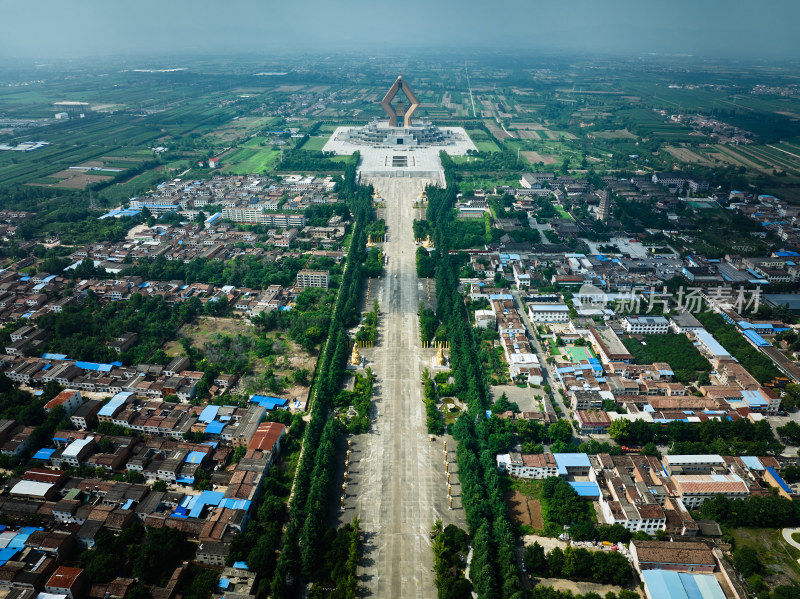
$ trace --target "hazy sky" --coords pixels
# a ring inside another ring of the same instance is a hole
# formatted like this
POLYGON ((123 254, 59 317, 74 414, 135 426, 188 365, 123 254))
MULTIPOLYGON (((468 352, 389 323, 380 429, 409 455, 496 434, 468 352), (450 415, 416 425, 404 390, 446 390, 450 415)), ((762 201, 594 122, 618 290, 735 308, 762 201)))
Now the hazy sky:
POLYGON ((800 20, 800 0, 529 0, 138 0, 130 3, 119 0, 41 0, 24 2, 0 0, 0 15, 5 25, 0 36, 0 57, 70 58, 91 55, 227 52, 234 51, 313 50, 393 50, 407 46, 549 50, 625 54, 655 52, 750 58, 800 59, 800 42, 795 31, 800 20))

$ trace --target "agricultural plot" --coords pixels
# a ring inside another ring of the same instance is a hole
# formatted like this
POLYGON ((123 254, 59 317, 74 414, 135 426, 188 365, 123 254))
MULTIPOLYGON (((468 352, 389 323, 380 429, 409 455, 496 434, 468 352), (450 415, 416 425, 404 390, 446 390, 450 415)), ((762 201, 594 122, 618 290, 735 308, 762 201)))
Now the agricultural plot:
POLYGON ((505 131, 493 121, 485 121, 486 126, 492 133, 497 139, 502 140, 512 138, 512 135, 511 135, 505 131))
POLYGON ((258 173, 262 174, 271 170, 279 157, 281 151, 270 148, 257 148, 245 147, 237 150, 225 157, 224 161, 223 172, 227 174, 245 174, 258 173))
POLYGON ((330 136, 328 134, 323 136, 311 136, 301 148, 308 151, 322 151, 323 147, 328 140, 330 136))
POLYGON ((218 140, 221 143, 225 143, 248 136, 266 127, 272 119, 261 117, 242 117, 234 120, 211 131, 206 137, 218 140))
POLYGON ((541 154, 538 152, 528 150, 530 151, 522 151, 521 154, 532 164, 537 164, 541 163, 544 165, 549 165, 557 163, 557 157, 553 155, 545 154, 541 154))
POLYGON ((634 139, 637 137, 626 129, 616 129, 618 130, 598 131, 592 133, 595 137, 603 139, 634 139))
POLYGON ((498 152, 500 149, 488 136, 485 131, 478 129, 468 129, 467 133, 477 148, 479 152, 498 152))
POLYGON ((664 150, 677 159, 682 162, 692 164, 709 165, 713 165, 713 160, 706 157, 687 148, 670 146, 665 146, 664 150))

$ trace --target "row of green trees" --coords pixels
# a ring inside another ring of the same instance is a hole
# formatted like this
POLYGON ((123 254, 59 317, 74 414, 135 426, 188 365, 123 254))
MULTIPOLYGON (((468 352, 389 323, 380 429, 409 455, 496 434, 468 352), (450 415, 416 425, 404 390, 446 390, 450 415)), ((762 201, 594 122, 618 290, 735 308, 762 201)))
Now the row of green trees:
POLYGON ((364 375, 356 373, 354 387, 352 391, 346 390, 342 390, 337 396, 334 402, 335 408, 345 408, 351 406, 356 410, 356 415, 348 418, 346 416, 342 417, 347 426, 348 431, 352 434, 362 434, 368 431, 370 424, 370 415, 369 415, 374 384, 374 375, 371 369, 367 367, 364 375))
POLYGON ((45 348, 36 351, 50 351, 66 354, 72 359, 102 362, 107 362, 119 359, 126 364, 147 363, 166 341, 172 339, 178 327, 193 320, 203 307, 196 298, 173 306, 165 302, 161 296, 146 297, 140 294, 133 294, 128 302, 106 302, 90 291, 83 302, 68 304, 61 313, 50 312, 39 317, 35 324, 52 335, 45 348), (127 332, 139 334, 136 344, 120 355, 107 347, 107 343, 127 332))
POLYGON ((473 548, 471 576, 478 598, 521 597, 522 593, 515 551, 515 537, 508 517, 502 489, 493 454, 488 449, 489 432, 486 423, 485 410, 489 407, 488 388, 480 357, 480 350, 474 335, 463 299, 458 291, 459 260, 449 254, 456 231, 454 213, 457 190, 453 162, 443 151, 440 155, 445 169, 446 188, 428 187, 427 194, 429 203, 427 217, 433 228, 436 264, 437 315, 447 330, 455 393, 467 406, 467 413, 458 419, 452 428, 457 444, 456 456, 464 510, 473 548))
POLYGON ((568 546, 564 549, 557 547, 545 554, 544 548, 537 543, 526 547, 525 556, 526 570, 530 575, 541 577, 566 578, 572 580, 583 580, 606 584, 625 585, 632 576, 632 568, 625 556, 618 552, 601 550, 593 551, 584 548, 568 546))
POLYGON ((467 533, 453 524, 443 527, 442 522, 437 519, 432 530, 433 541, 435 583, 439 599, 467 599, 471 598, 472 584, 464 577, 469 541, 467 533))
POLYGON ((763 455, 779 454, 785 447, 776 441, 769 423, 765 420, 754 423, 746 419, 732 420, 709 420, 698 423, 675 421, 669 422, 666 426, 656 423, 649 423, 640 420, 630 421, 617 420, 615 425, 609 428, 609 434, 619 443, 624 445, 643 446, 651 443, 670 446, 670 453, 677 454, 763 455))
POLYGON ((758 496, 752 496, 745 499, 728 499, 718 494, 715 498, 705 501, 698 509, 702 516, 732 527, 753 527, 780 528, 800 525, 800 503, 792 501, 778 495, 758 496))
POLYGON ((270 596, 279 599, 297 596, 304 580, 310 580, 319 575, 326 551, 326 518, 329 495, 332 488, 336 442, 341 432, 339 421, 330 417, 334 398, 338 395, 342 376, 346 368, 349 345, 347 329, 358 322, 361 291, 361 268, 367 257, 365 228, 372 216, 371 202, 372 188, 357 185, 355 176, 358 157, 356 153, 355 161, 347 166, 341 189, 355 221, 351 245, 338 296, 332 311, 326 343, 318 362, 317 373, 311 395, 311 418, 304 437, 303 448, 295 478, 293 498, 291 502, 281 550, 270 586, 270 596))
POLYGON ((594 513, 591 503, 580 499, 579 495, 568 482, 558 476, 553 476, 544 480, 541 497, 542 512, 548 534, 555 536, 561 533, 564 525, 590 524, 594 523, 594 513))
POLYGON ((437 386, 430 377, 427 368, 423 373, 423 378, 424 394, 423 398, 426 408, 426 421, 428 433, 435 435, 444 434, 445 430, 445 424, 441 413, 438 408, 438 397, 437 386))
POLYGON ((676 380, 685 384, 700 379, 700 384, 709 384, 708 374, 712 368, 709 363, 686 336, 682 334, 655 334, 651 335, 644 335, 644 344, 637 339, 628 337, 623 339, 623 343, 635 358, 636 363, 643 364, 658 362, 667 362, 674 372, 676 380))
POLYGON ((138 263, 122 270, 124 275, 138 275, 147 280, 181 280, 189 284, 196 283, 212 284, 218 287, 230 285, 255 289, 263 289, 276 284, 288 287, 295 283, 297 274, 305 265, 305 259, 286 256, 277 262, 253 256, 240 256, 230 260, 196 258, 187 263, 177 260, 171 262, 162 255, 155 258, 141 258, 138 263))
POLYGON ((343 526, 337 531, 331 529, 327 532, 331 540, 327 543, 330 547, 326 554, 320 577, 321 580, 333 582, 335 589, 329 594, 323 589, 323 585, 318 581, 313 584, 309 595, 310 599, 355 599, 358 591, 358 580, 356 575, 357 565, 361 555, 363 544, 361 536, 360 521, 356 516, 353 521, 343 526))
POLYGON ((756 349, 731 325, 725 321, 721 315, 710 312, 696 313, 697 318, 722 346, 760 383, 767 383, 782 374, 767 356, 756 349))
MULTIPOLYGON (((292 479, 288 461, 284 460, 272 467, 262 483, 263 496, 258 507, 245 532, 234 537, 227 560, 228 565, 241 560, 246 561, 250 569, 261 577, 268 578, 272 576, 277 562, 277 550, 280 546, 283 527, 288 517, 286 502, 290 494, 292 479)), ((286 424, 290 424, 288 431, 281 442, 281 454, 287 457, 299 451, 306 424, 300 413, 290 417, 286 411, 277 411, 269 415, 276 420, 281 420, 286 424)))

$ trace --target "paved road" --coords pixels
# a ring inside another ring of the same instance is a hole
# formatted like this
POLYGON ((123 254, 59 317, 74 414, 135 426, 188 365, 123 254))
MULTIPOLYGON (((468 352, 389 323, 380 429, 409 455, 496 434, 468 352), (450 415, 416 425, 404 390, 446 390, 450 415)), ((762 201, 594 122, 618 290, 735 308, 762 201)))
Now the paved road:
MULTIPOLYGON (((460 487, 454 486, 454 510, 448 510, 442 436, 432 443, 426 432, 424 405, 422 401, 421 373, 433 354, 433 350, 422 350, 419 341, 417 310, 423 295, 422 285, 416 276, 412 223, 415 213, 413 206, 423 183, 420 179, 393 178, 372 181, 386 202, 386 209, 381 211, 388 225, 388 237, 385 248, 389 258, 385 276, 378 282, 373 281, 372 294, 377 293, 380 309, 378 347, 362 352, 376 375, 375 418, 370 434, 353 437, 350 481, 345 511, 341 512, 340 521, 345 522, 358 514, 365 532, 365 555, 359 574, 363 586, 370 596, 384 598, 433 598, 437 596, 433 575, 429 533, 435 520, 463 524, 464 512, 460 508, 460 487)), ((454 441, 449 440, 450 458, 454 459, 454 441)), ((455 472, 450 482, 458 482, 455 472)))
MULTIPOLYGON (((800 550, 800 544, 792 538, 792 534, 796 533, 800 533, 800 528, 786 528, 782 530, 782 535, 786 542, 795 548, 800 550)), ((800 559, 798 559, 799 564, 800 563, 800 559)))
POLYGON ((527 328, 533 349, 538 355, 541 367, 545 376, 544 384, 550 385, 553 390, 553 396, 555 399, 550 401, 562 410, 565 416, 569 413, 568 407, 562 399, 557 390, 558 384, 558 379, 554 369, 547 361, 549 355, 539 341, 536 326, 530 321, 526 307, 521 298, 525 294, 517 290, 512 290, 511 292, 518 307, 518 310, 527 328))

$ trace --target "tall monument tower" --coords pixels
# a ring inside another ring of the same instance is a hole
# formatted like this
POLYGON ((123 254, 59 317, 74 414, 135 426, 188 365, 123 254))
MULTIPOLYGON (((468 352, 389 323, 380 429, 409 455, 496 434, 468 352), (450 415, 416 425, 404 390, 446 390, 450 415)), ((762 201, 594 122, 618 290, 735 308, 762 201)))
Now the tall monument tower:
POLYGON ((381 105, 386 112, 389 118, 389 126, 394 127, 401 126, 408 127, 412 127, 412 115, 420 105, 418 101, 408 85, 403 79, 401 75, 397 79, 393 84, 381 102, 381 105), (398 100, 397 107, 393 107, 391 103, 395 98, 400 90, 402 90, 410 104, 407 109, 403 106, 402 102, 398 100), (398 117, 399 117, 402 124, 398 124, 398 117))
POLYGON ((597 219, 604 222, 610 219, 611 211, 611 204, 610 191, 607 187, 602 194, 596 215, 597 219))

